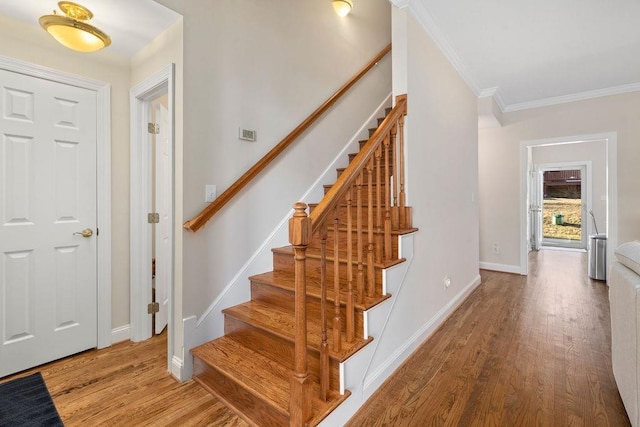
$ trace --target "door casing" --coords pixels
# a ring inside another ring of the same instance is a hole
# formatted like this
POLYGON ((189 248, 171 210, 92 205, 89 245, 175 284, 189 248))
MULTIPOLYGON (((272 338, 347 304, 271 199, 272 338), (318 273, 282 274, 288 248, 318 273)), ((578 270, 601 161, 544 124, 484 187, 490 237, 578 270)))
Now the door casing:
POLYGON ((35 64, 29 63, 12 58, 0 56, 0 68, 9 71, 95 91, 97 96, 96 109, 96 116, 97 133, 96 137, 97 151, 97 179, 96 184, 97 215, 96 222, 99 233, 97 240, 97 348, 104 348, 110 346, 112 342, 111 309, 111 155, 110 84, 104 82, 83 77, 35 64))
POLYGON ((130 90, 131 119, 130 180, 130 239, 130 284, 130 339, 135 342, 146 340, 152 336, 152 326, 151 317, 147 312, 147 306, 152 300, 151 286, 152 228, 147 219, 147 215, 152 210, 152 187, 151 183, 152 169, 151 147, 147 124, 150 120, 150 101, 167 92, 170 127, 169 136, 171 147, 169 152, 171 169, 170 189, 170 217, 171 229, 169 246, 170 258, 167 263, 169 280, 168 291, 168 312, 167 367, 170 372, 175 372, 172 368, 173 352, 173 308, 174 276, 173 278, 175 230, 173 223, 175 216, 175 202, 174 125, 175 121, 174 104, 174 95, 175 66, 172 62, 130 90))

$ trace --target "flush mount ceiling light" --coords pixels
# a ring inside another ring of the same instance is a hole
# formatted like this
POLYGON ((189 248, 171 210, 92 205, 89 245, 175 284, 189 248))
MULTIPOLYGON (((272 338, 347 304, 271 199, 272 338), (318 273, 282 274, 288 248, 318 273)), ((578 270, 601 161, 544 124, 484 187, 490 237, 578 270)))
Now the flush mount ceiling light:
POLYGON ((52 15, 45 15, 39 18, 40 25, 44 29, 60 43, 66 47, 81 52, 93 52, 108 46, 112 43, 109 36, 102 31, 86 22, 93 17, 93 13, 84 6, 68 1, 59 1, 58 6, 65 16, 60 15, 54 10, 52 15))
POLYGON ((351 10, 353 6, 353 4, 351 0, 332 0, 332 4, 334 8, 334 9, 339 16, 342 17, 346 16, 351 10))

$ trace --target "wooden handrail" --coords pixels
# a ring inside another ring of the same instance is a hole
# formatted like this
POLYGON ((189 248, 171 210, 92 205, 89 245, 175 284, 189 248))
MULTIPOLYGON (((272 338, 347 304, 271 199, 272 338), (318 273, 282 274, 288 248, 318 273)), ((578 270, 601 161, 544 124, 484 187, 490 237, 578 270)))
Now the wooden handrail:
POLYGON ((184 223, 183 227, 188 230, 194 232, 198 230, 231 200, 250 182, 261 172, 302 134, 372 68, 391 51, 391 43, 379 53, 364 67, 290 133, 235 182, 229 187, 217 198, 192 219, 184 223))
POLYGON ((384 138, 390 133, 391 129, 399 119, 406 114, 406 106, 407 100, 406 95, 396 97, 396 105, 392 112, 388 115, 378 127, 367 143, 362 148, 326 194, 322 200, 311 213, 309 217, 311 221, 311 230, 312 234, 316 232, 321 224, 326 221, 327 217, 332 211, 356 179, 359 172, 364 169, 367 163, 384 138))

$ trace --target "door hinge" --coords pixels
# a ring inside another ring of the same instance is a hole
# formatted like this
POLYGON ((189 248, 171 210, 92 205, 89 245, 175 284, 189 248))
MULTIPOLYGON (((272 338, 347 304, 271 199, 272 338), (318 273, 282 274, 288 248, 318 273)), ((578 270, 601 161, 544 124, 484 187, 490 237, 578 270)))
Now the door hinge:
POLYGON ((160 222, 160 220, 159 213, 148 213, 148 223, 152 224, 156 224, 160 222))
POLYGON ((159 124, 150 122, 149 124, 148 122, 148 133, 153 134, 159 134, 160 132, 160 128, 159 124))
POLYGON ((159 303, 157 302, 153 302, 148 304, 148 314, 153 314, 159 312, 159 303))

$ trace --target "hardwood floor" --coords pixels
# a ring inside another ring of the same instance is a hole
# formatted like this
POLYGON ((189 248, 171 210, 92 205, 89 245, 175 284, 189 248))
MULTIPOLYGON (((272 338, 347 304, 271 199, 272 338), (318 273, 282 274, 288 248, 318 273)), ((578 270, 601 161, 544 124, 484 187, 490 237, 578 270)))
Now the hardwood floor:
MULTIPOLYGON (((426 343, 421 346, 414 354, 350 421, 350 426, 568 426, 573 425, 630 426, 617 390, 611 369, 608 289, 604 283, 587 279, 585 253, 542 251, 532 256, 529 277, 482 271, 483 283, 426 343)), ((180 385, 166 371, 166 336, 160 336, 142 343, 120 343, 106 350, 90 351, 19 374, 41 371, 66 426, 98 426, 243 426, 248 425, 192 380, 180 385)))
POLYGON ((244 426, 248 425, 225 406, 192 380, 179 384, 166 370, 166 356, 167 342, 166 333, 141 343, 120 343, 103 350, 92 350, 9 377, 3 378, 0 382, 37 371, 41 371, 65 426, 244 426))
POLYGON ((611 367, 608 289, 605 283, 589 280, 586 269, 586 253, 546 251, 531 254, 529 277, 482 271, 482 284, 428 341, 419 348, 411 357, 350 421, 350 426, 578 426, 630 426, 614 380, 611 367))

